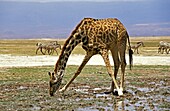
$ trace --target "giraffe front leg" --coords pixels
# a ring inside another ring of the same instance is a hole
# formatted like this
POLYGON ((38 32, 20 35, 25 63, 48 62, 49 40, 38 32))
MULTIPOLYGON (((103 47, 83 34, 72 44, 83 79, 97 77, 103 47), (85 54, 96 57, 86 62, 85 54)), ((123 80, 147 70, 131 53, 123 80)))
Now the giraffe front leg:
POLYGON ((60 92, 64 92, 69 86, 75 78, 79 75, 81 71, 78 70, 71 79, 63 88, 58 91, 60 92))
POLYGON ((92 56, 92 54, 87 54, 84 58, 84 59, 77 71, 67 84, 61 89, 60 88, 59 92, 64 92, 69 86, 72 82, 81 72, 81 71, 89 60, 92 56))
POLYGON ((66 88, 67 89, 65 85, 64 87, 59 90, 59 92, 63 92, 61 93, 65 92, 66 88))

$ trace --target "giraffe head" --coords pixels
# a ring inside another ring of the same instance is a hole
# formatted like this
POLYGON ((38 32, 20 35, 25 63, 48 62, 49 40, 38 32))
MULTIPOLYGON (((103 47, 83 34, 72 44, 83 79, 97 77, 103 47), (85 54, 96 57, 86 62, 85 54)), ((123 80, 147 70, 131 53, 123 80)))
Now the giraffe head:
POLYGON ((50 77, 49 85, 50 87, 49 88, 49 92, 50 96, 54 96, 54 94, 59 88, 61 84, 62 80, 64 74, 63 71, 60 71, 60 75, 53 73, 55 72, 52 73, 48 72, 48 73, 50 77))

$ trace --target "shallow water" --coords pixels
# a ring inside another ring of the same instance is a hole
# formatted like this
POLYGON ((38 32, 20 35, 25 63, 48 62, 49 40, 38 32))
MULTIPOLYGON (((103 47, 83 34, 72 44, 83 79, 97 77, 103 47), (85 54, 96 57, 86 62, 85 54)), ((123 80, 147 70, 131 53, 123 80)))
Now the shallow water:
MULTIPOLYGON (((154 88, 144 87, 128 86, 127 88, 127 92, 125 93, 123 97, 116 96, 111 94, 106 94, 104 93, 102 88, 96 88, 92 89, 94 93, 93 92, 94 97, 88 98, 85 100, 95 100, 99 99, 100 102, 96 105, 89 106, 81 108, 76 109, 76 110, 81 111, 87 110, 89 111, 108 110, 112 111, 121 110, 169 110, 169 108, 163 108, 163 109, 160 107, 161 101, 170 102, 170 96, 167 96, 166 93, 169 95, 170 88, 169 86, 163 87, 159 87, 158 90, 155 86, 154 88), (166 94, 161 94, 164 93, 166 94), (104 104, 106 105, 101 105, 104 104)), ((164 84, 164 81, 160 81, 160 82, 156 84, 157 83, 153 82, 149 83, 150 84, 160 85, 164 84)), ((84 89, 81 91, 89 91, 89 86, 88 89, 84 89)))

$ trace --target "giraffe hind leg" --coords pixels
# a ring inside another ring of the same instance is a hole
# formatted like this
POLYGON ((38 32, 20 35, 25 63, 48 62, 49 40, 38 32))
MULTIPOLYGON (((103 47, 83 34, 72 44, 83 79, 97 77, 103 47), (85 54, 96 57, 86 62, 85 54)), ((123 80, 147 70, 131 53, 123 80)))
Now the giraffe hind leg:
MULTIPOLYGON (((115 75, 114 75, 111 64, 110 63, 108 55, 108 51, 107 50, 103 50, 101 53, 103 58, 106 65, 106 67, 110 76, 111 76, 112 80, 113 81, 118 92, 119 97, 120 96, 123 95, 122 89, 121 91, 116 81, 115 75)), ((112 90, 113 90, 113 89, 112 88, 112 90)))
MULTIPOLYGON (((118 49, 116 48, 117 49, 113 49, 111 50, 112 56, 114 63, 114 74, 115 80, 117 77, 118 71, 120 66, 120 62, 119 57, 117 51, 118 53, 118 49)), ((114 85, 115 87, 113 80, 111 86, 112 84, 111 89, 113 92, 114 90, 114 85)))
MULTIPOLYGON (((126 43, 122 42, 121 46, 120 44, 119 46, 118 50, 119 48, 119 52, 121 63, 121 78, 120 91, 121 89, 123 93, 124 90, 123 87, 124 89, 124 77, 125 73, 126 61, 125 57, 126 47, 126 43)), ((137 54, 138 52, 138 47, 137 49, 137 54)))
POLYGON ((124 54, 121 58, 121 81, 120 88, 123 92, 125 90, 123 89, 124 87, 124 79, 125 71, 126 63, 125 56, 124 54))

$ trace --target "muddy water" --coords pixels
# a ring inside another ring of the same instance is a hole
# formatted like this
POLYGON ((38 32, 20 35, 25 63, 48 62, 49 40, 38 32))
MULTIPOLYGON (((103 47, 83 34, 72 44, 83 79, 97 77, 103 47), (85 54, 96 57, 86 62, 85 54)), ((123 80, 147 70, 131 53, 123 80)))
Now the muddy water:
POLYGON ((121 97, 111 94, 106 94, 105 95, 104 90, 108 90, 110 88, 93 88, 92 90, 90 86, 85 86, 79 87, 75 89, 76 93, 87 95, 88 95, 87 98, 81 98, 75 100, 79 103, 82 99, 88 101, 95 101, 94 104, 89 105, 91 106, 86 106, 80 107, 74 110, 81 111, 87 110, 89 111, 108 110, 112 111, 123 110, 150 110, 170 110, 170 106, 166 106, 165 108, 165 105, 170 105, 167 103, 170 103, 170 86, 164 86, 165 82, 163 81, 161 81, 157 83, 155 82, 151 82, 146 85, 146 87, 139 87, 133 86, 131 85, 127 86, 126 91, 123 97, 121 97), (150 85, 154 85, 154 87, 150 87, 150 85))
MULTIPOLYGON (((22 68, 17 71, 17 69, 18 68, 13 68, 13 70, 8 69, 2 68, 1 74, 1 78, 4 78, 0 82, 0 111, 6 111, 10 110, 14 111, 20 110, 24 111, 33 110, 39 111, 41 110, 48 111, 46 110, 71 111, 85 111, 83 110, 92 111, 102 111, 106 110, 111 111, 126 110, 130 110, 145 111, 143 110, 152 111, 161 111, 170 110, 170 66, 137 66, 131 71, 126 69, 125 83, 126 93, 125 91, 124 96, 120 97, 114 94, 105 94, 104 92, 108 91, 110 83, 110 78, 105 75, 105 71, 101 68, 103 67, 95 66, 96 70, 92 72, 90 71, 92 70, 91 66, 87 66, 83 74, 78 77, 70 86, 64 93, 56 93, 53 98, 49 96, 49 91, 48 87, 49 84, 46 78, 49 75, 45 74, 45 79, 41 81, 42 73, 36 72, 30 75, 30 70, 33 71, 35 70, 33 68, 29 68, 25 70, 27 68, 22 68), (20 74, 22 70, 28 72, 20 75, 20 74), (10 71, 14 71, 12 70, 17 72, 11 73, 10 71), (94 76, 95 73, 98 76, 94 76), (31 78, 27 80, 30 76, 31 78)), ((65 85, 70 78, 71 74, 67 72, 67 74, 63 80, 61 87, 65 85)), ((67 67, 74 70, 74 66, 67 67)), ((118 75, 118 84, 120 79, 118 75)), ((39 68, 42 70, 44 67, 39 68)), ((46 68, 49 69, 49 67, 46 68)))
MULTIPOLYGON (((5 100, 6 99, 10 101, 7 105, 6 110, 11 110, 12 108, 15 110, 28 110, 32 111, 49 110, 56 110, 83 111, 121 111, 119 110, 124 111, 126 110, 131 111, 135 110, 140 111, 159 111, 170 110, 170 88, 169 84, 168 79, 164 80, 160 80, 152 82, 147 82, 147 79, 144 80, 145 85, 141 86, 136 85, 132 84, 128 81, 126 83, 126 91, 124 94, 124 96, 120 97, 114 94, 107 94, 104 92, 109 90, 109 86, 108 88, 103 86, 99 87, 99 86, 84 84, 86 85, 80 84, 78 84, 70 86, 67 91, 63 94, 57 95, 56 93, 54 97, 49 97, 48 93, 48 89, 42 83, 38 85, 33 84, 23 85, 25 84, 19 85, 10 85, 12 86, 4 85, 2 88, 1 92, 0 97, 5 100), (6 93, 9 97, 7 98, 6 93), (5 96, 3 94, 6 92, 5 96), (12 99, 11 97, 10 95, 12 95, 12 99), (37 91, 37 93, 34 92, 37 91)), ((3 108, 4 107, 0 108, 2 110, 3 108)), ((2 104, 6 105, 6 103, 2 104)))

